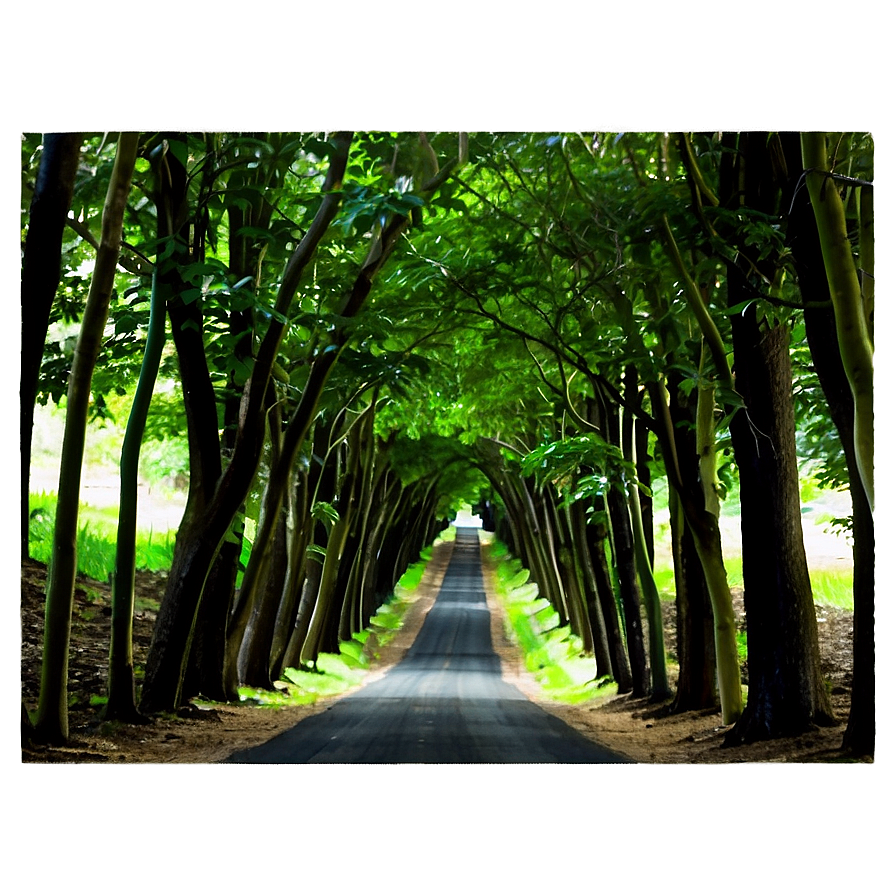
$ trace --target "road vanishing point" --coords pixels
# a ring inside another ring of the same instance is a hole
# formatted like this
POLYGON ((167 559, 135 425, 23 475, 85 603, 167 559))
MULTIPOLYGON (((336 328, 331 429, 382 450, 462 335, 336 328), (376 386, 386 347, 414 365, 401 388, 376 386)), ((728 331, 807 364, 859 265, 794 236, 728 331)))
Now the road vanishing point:
POLYGON ((267 764, 318 763, 355 764, 435 764, 544 763, 581 764, 625 763, 631 760, 598 745, 527 699, 518 688, 502 680, 500 661, 492 647, 489 614, 483 582, 478 531, 472 528, 458 528, 455 546, 439 594, 418 635, 404 659, 381 678, 338 700, 327 711, 306 719, 262 745, 235 753, 225 762, 267 764))

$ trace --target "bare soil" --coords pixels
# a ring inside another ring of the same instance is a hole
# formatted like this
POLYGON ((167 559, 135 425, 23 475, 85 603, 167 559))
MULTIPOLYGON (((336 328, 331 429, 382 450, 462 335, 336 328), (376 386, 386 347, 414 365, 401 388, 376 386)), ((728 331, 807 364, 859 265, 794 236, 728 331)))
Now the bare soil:
MULTIPOLYGON (((486 591, 492 613, 492 641, 502 663, 503 677, 520 688, 529 698, 593 740, 642 763, 816 763, 843 759, 840 747, 848 715, 852 660, 852 613, 827 607, 817 607, 823 671, 829 683, 838 725, 794 737, 729 748, 722 747, 726 729, 717 710, 669 715, 668 704, 622 696, 571 707, 548 699, 532 675, 525 668, 518 649, 507 634, 493 586, 493 571, 485 564, 486 591)), ((109 640, 111 594, 108 584, 79 577, 75 596, 69 674, 70 706, 70 742, 65 748, 23 744, 22 761, 35 763, 216 763, 238 750, 262 743, 307 717, 323 711, 340 697, 321 699, 309 706, 275 708, 243 704, 192 705, 143 725, 103 722, 96 698, 104 694, 109 640)), ((419 588, 406 598, 408 605, 402 628, 388 644, 371 646, 371 668, 364 682, 381 676, 407 652, 435 599, 451 554, 451 544, 438 545, 419 588)), ((25 707, 35 710, 39 691, 46 568, 32 561, 22 566, 22 691, 25 707)), ((135 664, 145 661, 155 616, 146 606, 146 598, 159 600, 165 588, 165 575, 138 572, 136 587, 138 606, 134 629, 135 664)), ((664 605, 667 644, 675 645, 674 604, 664 605)), ((735 607, 743 625, 742 595, 735 593, 735 607)))

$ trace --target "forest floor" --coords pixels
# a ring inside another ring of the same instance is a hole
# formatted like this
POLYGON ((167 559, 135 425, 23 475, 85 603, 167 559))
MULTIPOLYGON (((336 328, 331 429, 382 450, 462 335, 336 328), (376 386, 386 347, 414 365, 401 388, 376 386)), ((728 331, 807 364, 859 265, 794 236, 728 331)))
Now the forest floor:
MULTIPOLYGON (((727 748, 722 745, 727 728, 716 710, 668 714, 668 704, 627 697, 616 697, 573 706, 550 700, 523 664, 518 648, 508 637, 493 588, 491 572, 486 563, 486 591, 492 613, 492 641, 502 663, 503 677, 520 688, 529 698, 593 740, 641 763, 807 763, 842 761, 840 747, 849 710, 852 658, 852 612, 817 606, 822 665, 838 724, 802 735, 727 748)), ((307 717, 323 711, 340 697, 323 698, 307 706, 272 707, 243 704, 193 705, 144 725, 103 722, 95 699, 105 693, 110 621, 110 585, 81 577, 77 582, 69 669, 70 741, 66 747, 23 746, 22 762, 53 763, 217 763, 239 749, 261 744, 307 717)), ((30 561, 22 566, 22 692, 25 705, 33 712, 39 692, 46 568, 30 561)), ((390 643, 376 647, 365 682, 384 674, 408 651, 436 597, 451 551, 451 544, 438 545, 420 585, 411 597, 402 627, 390 643)), ((145 661, 155 617, 149 606, 162 597, 165 575, 138 572, 136 586, 137 611, 134 628, 135 663, 145 661)), ((675 645, 675 603, 664 603, 667 645, 675 645)), ((744 624, 742 593, 733 592, 740 625, 744 624)))

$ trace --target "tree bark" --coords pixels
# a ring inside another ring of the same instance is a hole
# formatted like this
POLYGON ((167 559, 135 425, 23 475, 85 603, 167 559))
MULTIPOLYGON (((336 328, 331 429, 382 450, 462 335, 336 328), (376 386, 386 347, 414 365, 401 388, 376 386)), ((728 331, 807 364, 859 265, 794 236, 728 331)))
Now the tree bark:
POLYGON ((867 312, 847 230, 844 208, 835 181, 825 175, 829 165, 825 137, 823 133, 807 132, 801 134, 803 164, 806 169, 806 181, 815 215, 821 249, 836 321, 838 342, 842 363, 853 394, 854 406, 854 439, 856 460, 870 507, 874 509, 873 416, 873 349, 870 338, 867 312))
MULTIPOLYGON (((749 679, 748 701, 743 715, 725 739, 728 744, 797 733, 834 721, 821 673, 816 620, 802 534, 790 357, 790 327, 761 317, 755 301, 731 317, 737 390, 746 405, 731 418, 730 431, 740 478, 741 520, 749 679)), ((737 151, 726 159, 721 178, 723 197, 733 208, 742 207, 767 214, 777 212, 782 184, 773 168, 766 135, 740 134, 737 151)), ((739 307, 754 294, 746 274, 736 262, 727 263, 728 305, 739 307)), ((771 280, 775 279, 767 259, 750 259, 751 248, 745 247, 742 255, 771 280)))
MULTIPOLYGON (((816 372, 843 449, 847 467, 853 511, 853 589, 854 607, 852 692, 849 718, 843 744, 845 749, 858 756, 873 756, 875 749, 875 649, 874 626, 875 604, 875 540, 873 515, 859 473, 854 440, 854 401, 837 342, 837 326, 833 308, 822 305, 830 295, 815 217, 810 200, 797 193, 788 220, 787 240, 794 257, 800 291, 806 305, 804 316, 807 338, 816 372)), ((802 165, 798 134, 785 134, 782 138, 792 181, 802 165)), ((873 255, 869 257, 867 239, 861 269, 872 273, 873 255)), ((863 298, 874 294, 869 282, 863 290, 863 298)), ((869 212, 863 195, 861 217, 869 212)))
POLYGON ((120 466, 120 494, 115 566, 112 588, 112 610, 107 702, 104 713, 105 720, 143 720, 136 707, 132 636, 133 632, 134 594, 138 497, 138 464, 145 426, 165 341, 165 299, 157 287, 157 277, 154 273, 150 302, 150 317, 144 356, 122 446, 120 466))
POLYGON ((820 724, 834 723, 821 672, 815 613, 802 535, 789 358, 789 330, 783 325, 761 332, 753 305, 734 322, 738 390, 747 403, 746 412, 738 413, 731 423, 732 440, 740 476, 744 585, 747 626, 749 684, 748 699, 743 716, 728 735, 728 743, 741 743, 759 739, 800 733, 820 724))
POLYGON ((718 704, 714 639, 714 619, 704 573, 695 546, 691 529, 685 522, 677 492, 670 487, 669 498, 672 550, 676 596, 677 648, 679 671, 676 693, 671 708, 673 713, 710 708, 718 704))
POLYGON ((30 493, 30 473, 34 412, 40 369, 52 306, 59 285, 62 239, 67 216, 70 210, 82 139, 80 133, 62 134, 44 134, 43 148, 30 208, 22 264, 21 299, 22 332, 20 397, 21 481, 21 557, 24 561, 29 555, 30 493))
POLYGON ((588 525, 589 552, 594 573, 600 612, 602 616, 609 643, 612 674, 617 684, 617 693, 622 694, 630 693, 633 688, 633 678, 620 627, 619 613, 612 585, 607 557, 608 543, 608 532, 605 524, 588 525))
POLYGON ((63 743, 68 740, 68 656, 77 562, 77 538, 81 472, 89 407, 92 376, 101 345, 110 303, 121 242, 125 210, 138 148, 138 134, 121 134, 103 212, 101 240, 75 353, 69 383, 50 576, 47 587, 41 687, 34 735, 40 742, 63 743))

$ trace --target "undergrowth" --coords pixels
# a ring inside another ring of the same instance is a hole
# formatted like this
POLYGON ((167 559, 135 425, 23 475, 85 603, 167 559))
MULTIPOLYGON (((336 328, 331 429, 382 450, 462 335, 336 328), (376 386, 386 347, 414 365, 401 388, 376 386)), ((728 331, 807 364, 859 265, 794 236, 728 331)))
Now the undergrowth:
MULTIPOLYGON (((77 564, 79 573, 99 581, 107 581, 114 570, 117 532, 117 510, 113 517, 108 512, 81 504, 79 511, 80 522, 77 541, 77 564)), ((55 493, 31 494, 29 533, 29 551, 32 558, 48 565, 51 561, 57 497, 55 493)), ((169 531, 162 533, 141 530, 137 532, 136 549, 136 568, 152 571, 170 570, 174 547, 174 533, 169 531)))
POLYGON ((529 571, 523 568, 520 560, 510 555, 505 545, 495 539, 486 546, 491 558, 495 561, 498 597, 506 614, 511 635, 522 651, 526 668, 533 673, 539 684, 552 699, 573 704, 615 694, 616 683, 608 678, 596 679, 594 657, 584 655, 581 639, 572 633, 568 625, 560 625, 559 617, 547 600, 539 596, 537 584, 529 582, 529 571))
MULTIPOLYGON (((288 668, 283 671, 282 679, 275 683, 276 691, 243 687, 239 689, 241 701, 262 706, 273 707, 312 704, 320 698, 338 695, 361 683, 372 661, 378 658, 380 649, 389 643, 403 624, 403 620, 432 556, 432 547, 423 550, 419 560, 410 566, 400 579, 393 592, 372 617, 366 630, 353 634, 351 640, 339 642, 339 654, 321 653, 312 666, 305 668, 288 668)), ((441 540, 451 540, 451 535, 444 533, 441 540)))

